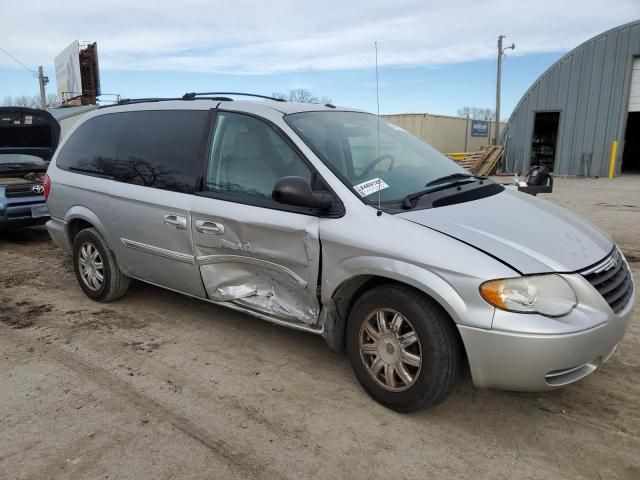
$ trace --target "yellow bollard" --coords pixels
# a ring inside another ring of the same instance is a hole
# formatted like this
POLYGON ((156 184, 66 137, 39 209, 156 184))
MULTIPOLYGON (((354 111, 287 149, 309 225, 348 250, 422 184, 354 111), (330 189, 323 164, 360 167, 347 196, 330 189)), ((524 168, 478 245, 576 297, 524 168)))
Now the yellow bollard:
POLYGON ((613 140, 615 141, 612 142, 610 159, 609 172, 608 178, 611 179, 614 177, 617 148, 617 141, 613 140))

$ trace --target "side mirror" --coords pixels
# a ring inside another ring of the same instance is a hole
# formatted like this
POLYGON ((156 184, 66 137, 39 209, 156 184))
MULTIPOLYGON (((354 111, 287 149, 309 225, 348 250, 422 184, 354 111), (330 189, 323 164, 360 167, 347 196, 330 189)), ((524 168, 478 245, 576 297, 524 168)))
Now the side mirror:
POLYGON ((304 178, 296 176, 287 176, 279 179, 274 186, 272 193, 272 198, 277 202, 294 206, 324 210, 329 209, 332 205, 332 196, 328 193, 319 193, 313 192, 309 184, 304 178))

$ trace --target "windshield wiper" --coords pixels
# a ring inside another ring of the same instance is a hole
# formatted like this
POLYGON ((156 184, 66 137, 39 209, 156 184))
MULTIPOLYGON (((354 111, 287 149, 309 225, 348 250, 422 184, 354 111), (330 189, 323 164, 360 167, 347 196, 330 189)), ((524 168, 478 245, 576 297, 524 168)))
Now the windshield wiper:
POLYGON ((471 178, 480 179, 484 180, 486 177, 477 176, 472 174, 464 173, 460 173, 458 172, 438 178, 427 183, 425 186, 426 187, 432 186, 457 180, 465 180, 471 178))
POLYGON ((432 187, 421 191, 410 194, 404 197, 402 203, 402 207, 405 209, 410 209, 414 208, 413 201, 424 195, 456 185, 469 179, 485 180, 486 177, 462 173, 454 173, 431 181, 426 184, 425 187, 432 187))
POLYGON ((434 189, 427 189, 429 190, 424 190, 410 194, 405 196, 402 201, 402 205, 403 209, 410 209, 414 208, 413 201, 422 196, 430 193, 434 191, 434 189))

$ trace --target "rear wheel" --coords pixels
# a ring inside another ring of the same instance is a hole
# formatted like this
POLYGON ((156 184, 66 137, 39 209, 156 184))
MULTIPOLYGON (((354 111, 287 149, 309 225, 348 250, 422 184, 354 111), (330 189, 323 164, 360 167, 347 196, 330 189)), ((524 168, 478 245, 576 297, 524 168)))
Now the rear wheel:
POLYGON ((120 271, 115 258, 104 239, 95 228, 88 228, 79 232, 74 239, 73 252, 73 260, 74 270, 79 284, 85 294, 96 301, 107 302, 117 299, 125 295, 129 285, 129 279, 120 271))
POLYGON ((387 284, 373 288, 359 298, 351 311, 347 328, 347 350, 355 373, 360 383, 375 400, 387 407, 402 412, 407 412, 429 407, 440 402, 449 394, 455 383, 460 363, 460 348, 454 324, 440 306, 419 291, 400 285, 387 284))

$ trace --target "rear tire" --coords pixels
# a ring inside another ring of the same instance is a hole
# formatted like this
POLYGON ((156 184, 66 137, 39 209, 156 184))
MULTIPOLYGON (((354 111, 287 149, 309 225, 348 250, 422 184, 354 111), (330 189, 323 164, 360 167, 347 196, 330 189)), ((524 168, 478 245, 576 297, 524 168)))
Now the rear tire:
POLYGON ((347 328, 347 351, 355 374, 362 386, 376 401, 390 409, 402 412, 409 412, 433 406, 445 399, 455 384, 460 367, 461 349, 454 322, 438 304, 421 292, 402 285, 387 284, 378 286, 366 292, 357 300, 350 313, 347 328))
POLYGON ((107 302, 118 299, 125 295, 129 286, 129 279, 120 271, 115 258, 104 239, 95 228, 89 228, 80 231, 75 237, 73 247, 73 264, 76 277, 80 286, 86 295, 92 299, 101 302, 107 302))

